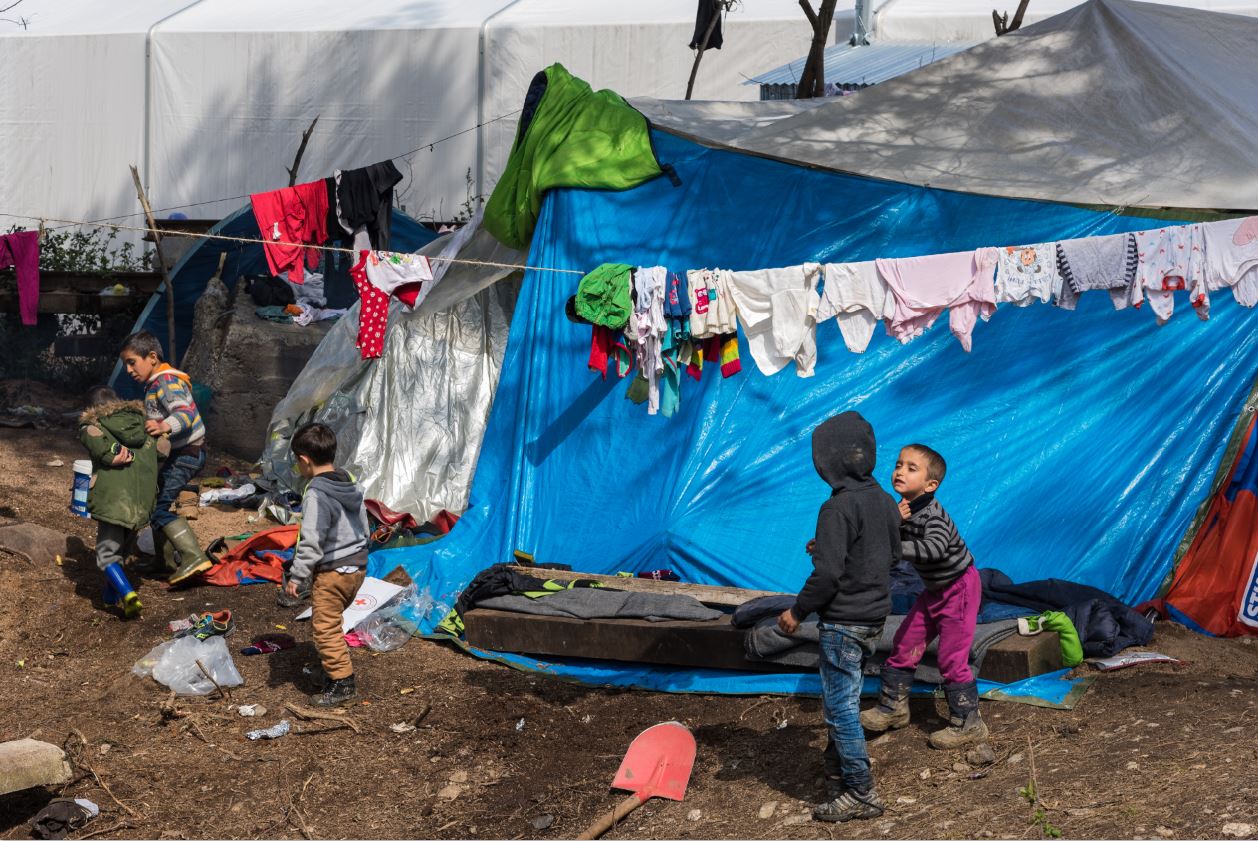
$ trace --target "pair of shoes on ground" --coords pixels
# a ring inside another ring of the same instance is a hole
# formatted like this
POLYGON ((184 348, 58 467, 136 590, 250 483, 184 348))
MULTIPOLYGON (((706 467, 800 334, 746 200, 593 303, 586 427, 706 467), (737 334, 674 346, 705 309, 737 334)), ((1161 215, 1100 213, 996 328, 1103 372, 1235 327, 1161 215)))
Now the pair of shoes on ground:
POLYGON ((341 679, 332 679, 328 677, 321 666, 315 662, 302 667, 302 675, 321 685, 321 690, 309 696, 309 700, 313 705, 321 707, 329 707, 338 706, 353 701, 358 697, 355 676, 351 675, 341 679))
POLYGON ((176 633, 174 637, 192 636, 199 640, 204 641, 213 636, 229 636, 235 629, 235 624, 230 609, 211 613, 204 613, 188 628, 176 633))

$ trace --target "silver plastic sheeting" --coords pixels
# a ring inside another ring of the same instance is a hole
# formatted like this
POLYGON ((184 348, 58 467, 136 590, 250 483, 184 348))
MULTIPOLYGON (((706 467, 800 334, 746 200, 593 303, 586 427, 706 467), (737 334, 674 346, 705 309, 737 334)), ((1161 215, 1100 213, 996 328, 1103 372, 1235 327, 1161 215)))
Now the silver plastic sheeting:
POLYGON ((359 307, 356 303, 327 335, 272 415, 262 466, 266 476, 283 488, 301 490, 289 446, 290 437, 302 424, 314 420, 328 424, 338 436, 338 462, 355 476, 366 495, 426 522, 442 510, 463 513, 498 380, 521 275, 509 267, 523 264, 526 256, 501 246, 473 223, 459 232, 427 245, 420 253, 480 261, 476 263, 433 263, 436 287, 416 311, 410 312, 396 300, 391 304, 383 356, 363 361, 355 345, 359 307))

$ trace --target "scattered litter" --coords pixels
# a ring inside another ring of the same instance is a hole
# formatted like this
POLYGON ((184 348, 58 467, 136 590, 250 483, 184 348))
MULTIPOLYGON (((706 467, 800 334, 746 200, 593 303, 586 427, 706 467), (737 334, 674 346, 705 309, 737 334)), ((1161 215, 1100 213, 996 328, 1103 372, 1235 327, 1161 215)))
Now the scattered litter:
POLYGON ((515 727, 516 732, 522 732, 525 727, 525 719, 521 718, 517 723, 515 727))
POLYGON ((1159 836, 1169 838, 1174 837, 1175 831, 1163 825, 1158 825, 1155 829, 1155 831, 1159 836))
POLYGON ((911 805, 916 803, 917 799, 913 797, 902 796, 897 798, 896 803, 899 805, 911 805))
POLYGON ((63 565, 63 557, 58 553, 55 557, 55 563, 58 567, 63 565))
POLYGON ((593 719, 592 715, 587 713, 587 714, 583 716, 580 720, 582 724, 587 724, 591 723, 593 719))
MULTIPOLYGON (((342 614, 342 632, 347 633, 404 588, 378 578, 366 577, 353 600, 342 614)), ((295 617, 297 621, 309 620, 312 615, 312 608, 308 608, 295 617)), ((277 625, 282 631, 287 629, 277 625)))
POLYGON ((811 816, 807 814, 791 816, 782 821, 781 826, 795 826, 805 824, 811 822, 811 816))
POLYGON ((691 809, 687 814, 687 820, 694 822, 699 821, 702 817, 702 811, 699 809, 691 809))
POLYGON ((416 730, 416 725, 405 722, 399 722, 390 725, 389 729, 393 732, 399 734, 403 734, 413 732, 416 730))
POLYGON ((103 742, 99 747, 98 751, 100 756, 106 756, 112 748, 112 744, 108 742, 103 742))
POLYGON ((969 764, 977 766, 983 766, 993 764, 996 758, 994 752, 988 743, 984 742, 979 744, 967 751, 965 758, 969 764))
POLYGON ((50 467, 59 467, 64 466, 64 462, 58 458, 53 458, 45 463, 45 466, 50 467))
POLYGON ((292 648, 296 646, 296 640, 289 634, 264 634, 254 639, 250 645, 241 649, 241 654, 247 656, 270 654, 275 652, 292 648))
POLYGON ((1246 837, 1254 833, 1254 828, 1250 823, 1231 822, 1223 825, 1221 829, 1221 834, 1236 837, 1246 837))
POLYGON ((172 634, 177 634, 189 630, 196 625, 200 618, 198 614, 194 613, 183 619, 168 621, 168 631, 172 634))
POLYGON ((758 813, 760 820, 772 818, 777 808, 777 801, 769 801, 761 806, 758 813))
POLYGON ((181 695, 208 695, 220 688, 239 686, 244 682, 232 659, 223 636, 214 636, 202 642, 193 636, 184 636, 155 646, 133 666, 132 673, 139 677, 150 677, 181 695))
POLYGON ((266 707, 256 704, 241 705, 238 709, 239 715, 246 717, 259 717, 266 714, 267 710, 266 707))
POLYGON ((542 831, 547 829, 554 823, 554 816, 551 814, 543 814, 530 820, 530 824, 536 831, 542 831))
POLYGON ((928 769, 924 769, 918 775, 920 779, 925 780, 931 778, 931 771, 928 769))
POLYGON ((70 833, 80 828, 99 814, 99 808, 90 801, 82 799, 57 799, 51 800, 35 817, 29 826, 32 837, 44 839, 63 839, 70 833))
POLYGON ((414 687, 406 687, 399 690, 399 695, 407 695, 412 693, 415 691, 414 687))
POLYGON ((780 730, 785 729, 788 725, 790 719, 782 719, 777 725, 775 729, 780 730))
POLYGON ((290 723, 288 719, 282 719, 279 723, 269 728, 248 731, 245 735, 249 740, 270 739, 275 739, 280 738, 286 735, 290 732, 290 723))
POLYGON ((282 624, 276 624, 274 627, 279 630, 283 631, 287 631, 287 626, 282 624))
POLYGON ((1165 662, 1180 664, 1181 660, 1158 652, 1148 651, 1135 651, 1121 654, 1106 658, 1088 661, 1093 667, 1102 671, 1110 671, 1144 663, 1165 662))
POLYGON ((252 484, 247 484, 237 489, 220 489, 204 491, 200 494, 198 505, 203 508, 219 502, 231 502, 246 498, 257 493, 257 487, 252 484))
POLYGON ((1126 770, 1134 771, 1139 769, 1139 765, 1134 761, 1129 761, 1126 765, 1126 770))

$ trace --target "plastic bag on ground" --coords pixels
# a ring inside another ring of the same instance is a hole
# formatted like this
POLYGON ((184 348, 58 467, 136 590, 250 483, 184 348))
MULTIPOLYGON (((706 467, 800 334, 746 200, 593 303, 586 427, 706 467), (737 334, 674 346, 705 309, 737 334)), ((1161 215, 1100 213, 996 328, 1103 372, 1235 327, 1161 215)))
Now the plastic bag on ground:
POLYGON ((400 647, 415 634, 424 618, 431 612, 442 616, 450 610, 447 606, 434 600, 426 587, 421 591, 412 583, 359 623, 353 630, 360 640, 374 651, 390 651, 400 647))
POLYGON ((134 664, 132 672, 141 677, 152 676, 155 680, 182 695, 207 695, 216 691, 215 682, 222 687, 241 686, 244 681, 236 667, 223 637, 215 636, 204 641, 188 636, 160 643, 134 664), (210 681, 197 665, 198 661, 214 679, 210 681))

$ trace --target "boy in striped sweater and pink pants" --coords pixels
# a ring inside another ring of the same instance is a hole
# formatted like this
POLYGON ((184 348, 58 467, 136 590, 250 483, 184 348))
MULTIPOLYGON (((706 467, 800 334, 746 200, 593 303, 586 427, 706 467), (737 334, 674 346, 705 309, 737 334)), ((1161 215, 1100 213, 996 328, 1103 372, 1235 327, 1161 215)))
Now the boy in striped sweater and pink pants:
POLYGON ((946 462, 938 452, 920 443, 902 448, 893 475, 892 486, 900 496, 902 557, 913 564, 926 587, 909 611, 894 638, 893 651, 884 664, 878 705, 860 714, 864 729, 877 732, 902 727, 910 721, 908 698, 915 671, 931 640, 939 638, 937 658, 949 710, 949 724, 929 737, 932 748, 950 749, 986 741, 989 731, 980 716, 977 684, 968 662, 983 590, 972 556, 950 517, 934 496, 946 472, 946 462))

